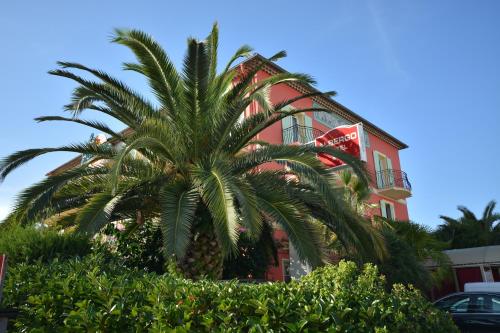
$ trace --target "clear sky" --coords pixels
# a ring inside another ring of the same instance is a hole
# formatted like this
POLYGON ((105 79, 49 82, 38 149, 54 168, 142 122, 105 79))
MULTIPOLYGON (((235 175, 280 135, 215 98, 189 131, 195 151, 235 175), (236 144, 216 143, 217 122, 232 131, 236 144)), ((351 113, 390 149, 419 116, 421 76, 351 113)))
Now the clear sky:
MULTIPOLYGON (((43 115, 63 115, 62 106, 68 102, 74 82, 46 74, 58 60, 73 61, 108 71, 146 93, 147 88, 140 77, 120 71, 121 62, 134 59, 124 47, 108 43, 114 27, 138 28, 154 36, 166 49, 178 65, 182 61, 187 36, 206 37, 214 21, 219 21, 221 58, 226 59, 241 44, 250 44, 260 53, 268 56, 281 49, 287 50, 289 56, 278 64, 289 70, 309 73, 317 79, 319 90, 338 90, 338 101, 408 144, 411 148, 401 151, 402 168, 408 172, 414 191, 408 202, 410 217, 415 221, 431 226, 439 224, 439 214, 457 216, 456 205, 463 204, 479 214, 489 200, 500 198, 500 1, 431 1, 355 1, 351 0, 305 1, 124 1, 4 1, 0 6, 0 29, 2 36, 0 59, 0 157, 21 149, 78 142, 88 138, 91 131, 77 125, 61 123, 35 123, 32 118, 43 115)), ((72 156, 58 153, 39 158, 14 172, 0 187, 0 218, 5 215, 17 193, 72 156)))

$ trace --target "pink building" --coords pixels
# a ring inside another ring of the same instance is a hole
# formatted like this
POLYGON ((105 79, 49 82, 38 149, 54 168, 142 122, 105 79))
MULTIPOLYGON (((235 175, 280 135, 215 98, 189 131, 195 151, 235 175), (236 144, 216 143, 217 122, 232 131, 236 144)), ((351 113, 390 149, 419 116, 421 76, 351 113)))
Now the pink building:
MULTIPOLYGON (((360 123, 363 125, 366 167, 372 179, 371 186, 371 195, 369 202, 377 205, 369 215, 377 215, 396 220, 409 220, 406 198, 411 197, 411 186, 406 174, 402 169, 399 156, 399 151, 408 147, 407 145, 339 103, 327 97, 314 97, 306 99, 302 99, 292 104, 293 108, 309 108, 318 107, 330 109, 333 113, 313 111, 285 118, 260 134, 256 139, 266 141, 273 144, 304 144, 312 141, 335 127, 360 123)), ((285 245, 280 253, 280 262, 279 267, 270 267, 267 277, 271 280, 281 280, 291 276, 297 275, 294 268, 293 247, 285 245)), ((308 85, 292 82, 273 87, 270 94, 271 102, 276 103, 307 93, 318 91, 308 85)), ((273 63, 267 63, 263 69, 257 73, 255 80, 257 82, 275 74, 286 72, 283 68, 273 63)), ((265 61, 263 57, 257 54, 240 65, 242 70, 254 66, 256 62, 265 61)), ((250 106, 246 112, 245 117, 261 111, 256 103, 250 106)), ((282 231, 278 231, 276 235, 282 245, 286 237, 282 231)))

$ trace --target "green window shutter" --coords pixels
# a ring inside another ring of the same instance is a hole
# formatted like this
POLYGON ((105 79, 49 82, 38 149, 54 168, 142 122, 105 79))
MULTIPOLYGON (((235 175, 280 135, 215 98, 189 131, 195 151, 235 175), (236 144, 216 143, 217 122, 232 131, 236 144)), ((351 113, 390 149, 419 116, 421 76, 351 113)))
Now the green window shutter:
POLYGON ((392 166, 392 162, 391 159, 387 158, 388 169, 388 175, 387 179, 388 179, 390 185, 393 186, 394 186, 395 182, 394 181, 394 175, 392 166))
POLYGON ((369 134, 368 133, 365 129, 363 129, 364 135, 364 143, 366 148, 369 148, 370 146, 369 134))
POLYGON ((293 131, 291 127, 292 127, 292 116, 288 116, 282 119, 282 128, 283 144, 291 144, 293 140, 293 131))
POLYGON ((385 218, 387 218, 386 209, 386 201, 384 200, 380 200, 380 206, 381 216, 385 218))
POLYGON ((380 167, 379 155, 377 151, 373 151, 374 161, 375 169, 375 173, 377 184, 379 188, 383 186, 383 179, 380 167))
POLYGON ((305 143, 310 142, 314 140, 312 124, 312 118, 304 114, 305 136, 304 139, 304 142, 301 143, 305 143))

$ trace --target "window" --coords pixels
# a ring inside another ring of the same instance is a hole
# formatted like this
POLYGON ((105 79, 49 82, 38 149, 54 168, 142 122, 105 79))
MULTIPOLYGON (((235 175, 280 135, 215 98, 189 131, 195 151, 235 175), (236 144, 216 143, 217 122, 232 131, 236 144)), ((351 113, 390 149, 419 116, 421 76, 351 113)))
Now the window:
MULTIPOLYGON (((486 309, 492 307, 487 304, 490 303, 485 300, 485 296, 477 296, 476 298, 475 296, 475 301, 471 302, 468 307, 468 312, 474 313, 478 313, 491 312, 486 309)), ((489 302, 489 298, 488 296, 488 300, 489 302)))
POLYGON ((387 218, 392 219, 393 219, 393 215, 391 210, 391 206, 389 204, 385 204, 385 214, 387 218))
POLYGON ((366 148, 369 148, 370 146, 369 133, 365 130, 367 129, 363 129, 364 143, 366 148))
POLYGON ((390 158, 383 154, 377 151, 374 151, 374 163, 376 174, 376 179, 378 188, 386 188, 394 186, 394 179, 392 167, 392 162, 390 158))
POLYGON ((282 260, 283 274, 283 278, 285 282, 289 282, 291 280, 290 267, 290 260, 288 259, 284 259, 282 260))
POLYGON ((459 300, 450 306, 450 312, 455 313, 460 313, 467 312, 469 306, 470 300, 471 299, 467 297, 467 298, 459 300))
MULTIPOLYGON (((314 140, 312 124, 312 118, 305 114, 301 113, 291 116, 287 116, 282 120, 283 140, 284 144, 298 143, 302 143, 302 144, 310 142, 314 140)), ((288 108, 287 110, 293 110, 293 108, 288 108)))
POLYGON ((393 220, 396 218, 395 213, 394 205, 391 203, 381 199, 380 204, 381 216, 388 219, 393 220))
POLYGON ((452 296, 439 301, 436 304, 437 307, 443 310, 452 312, 453 313, 463 313, 467 312, 469 306, 470 300, 470 296, 457 295, 456 296, 452 296))
POLYGON ((436 305, 440 309, 454 313, 491 313, 500 314, 500 297, 492 295, 484 294, 478 294, 474 295, 456 295, 448 297, 437 302, 436 305))
POLYGON ((500 297, 498 296, 492 296, 491 301, 491 312, 495 313, 499 313, 500 315, 500 297))
POLYGON ((482 296, 478 296, 475 305, 472 309, 469 306, 469 312, 484 313, 493 313, 500 314, 500 298, 499 296, 487 295, 480 295, 482 296))

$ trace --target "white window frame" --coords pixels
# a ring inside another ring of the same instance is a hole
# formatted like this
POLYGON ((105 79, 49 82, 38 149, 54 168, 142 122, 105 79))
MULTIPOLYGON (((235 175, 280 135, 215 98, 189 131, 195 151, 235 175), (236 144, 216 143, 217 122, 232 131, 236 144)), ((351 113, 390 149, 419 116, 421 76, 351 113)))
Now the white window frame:
POLYGON ((381 153, 380 151, 374 150, 373 153, 373 157, 376 176, 377 185, 384 187, 388 185, 393 186, 394 184, 393 170, 392 159, 385 154, 381 153), (380 157, 386 158, 387 164, 387 170, 380 170, 380 157), (380 172, 385 172, 383 171, 389 172, 385 176, 380 172))
POLYGON ((395 208, 393 203, 390 202, 385 200, 380 200, 380 208, 381 216, 385 218, 389 219, 389 217, 387 217, 386 209, 386 205, 388 205, 390 206, 391 216, 390 220, 396 220, 395 208))

